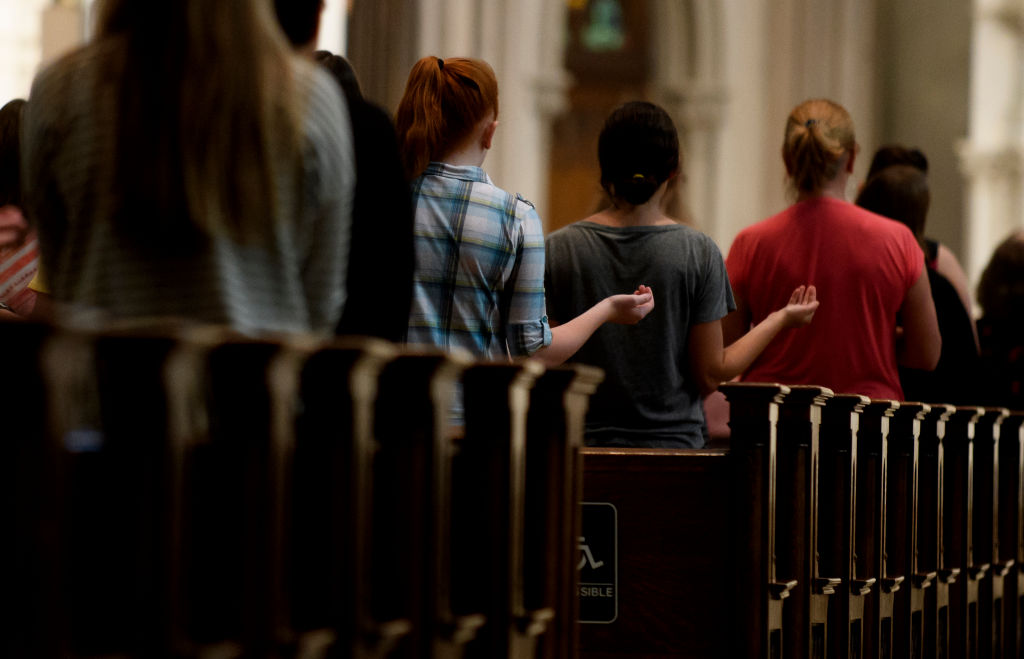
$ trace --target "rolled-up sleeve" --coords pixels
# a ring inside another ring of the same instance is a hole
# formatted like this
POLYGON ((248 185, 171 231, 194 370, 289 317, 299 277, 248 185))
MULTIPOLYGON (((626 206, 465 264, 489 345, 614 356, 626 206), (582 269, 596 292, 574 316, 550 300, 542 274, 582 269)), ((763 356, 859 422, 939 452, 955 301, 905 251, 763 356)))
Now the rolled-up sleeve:
POLYGON ((516 265, 507 289, 510 294, 506 325, 506 334, 509 351, 513 357, 529 356, 552 342, 551 331, 547 316, 544 289, 545 252, 542 225, 536 211, 530 208, 522 222, 521 243, 517 250, 516 265))

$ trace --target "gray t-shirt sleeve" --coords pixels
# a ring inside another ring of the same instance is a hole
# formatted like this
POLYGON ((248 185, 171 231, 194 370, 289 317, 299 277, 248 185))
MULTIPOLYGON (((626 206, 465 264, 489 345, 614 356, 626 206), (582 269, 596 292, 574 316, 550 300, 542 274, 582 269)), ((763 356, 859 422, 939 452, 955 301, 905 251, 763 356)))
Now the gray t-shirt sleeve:
POLYGON ((697 283, 693 302, 691 324, 711 322, 720 319, 737 308, 735 303, 726 268, 720 251, 715 243, 705 235, 701 234, 701 248, 704 266, 702 270, 703 276, 697 283))

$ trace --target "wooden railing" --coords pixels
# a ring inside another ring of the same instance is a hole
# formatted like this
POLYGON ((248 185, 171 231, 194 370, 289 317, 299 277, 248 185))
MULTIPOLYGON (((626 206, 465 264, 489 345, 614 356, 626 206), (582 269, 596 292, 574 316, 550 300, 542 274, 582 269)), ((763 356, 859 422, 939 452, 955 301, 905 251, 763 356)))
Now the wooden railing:
MULTIPOLYGON (((615 622, 582 619, 582 658, 637 657, 1020 657, 1024 590, 1024 469, 1023 412, 894 402, 833 393, 825 388, 768 384, 723 384, 731 406, 731 444, 728 450, 684 451, 585 449, 584 502, 615 507, 616 528, 585 523, 583 534, 598 544, 610 544, 601 534, 615 534, 618 562, 612 591, 617 605, 615 622)), ((588 583, 590 567, 584 566, 579 579, 588 583)))
POLYGON ((4 592, 15 605, 0 634, 0 657, 349 657, 554 659, 632 657, 1020 657, 1024 589, 1024 412, 874 400, 806 386, 727 384, 733 434, 728 450, 584 449, 581 442, 588 399, 602 376, 592 368, 484 363, 367 340, 252 340, 213 329, 84 332, 21 323, 0 325, 4 348, 1 507, 8 557, 4 592), (452 425, 452 401, 457 390, 464 392, 463 426, 452 425))
POLYGON ((583 417, 600 372, 582 366, 545 370, 537 364, 474 363, 456 356, 404 350, 372 340, 344 339, 330 342, 251 340, 217 330, 80 332, 29 324, 1 324, 6 373, 0 388, 7 420, 0 434, 5 451, 1 512, 9 552, 4 591, 14 606, 0 633, 0 655, 14 657, 566 657, 576 656, 576 567, 583 417), (465 395, 465 427, 455 429, 449 419, 457 382, 465 395))

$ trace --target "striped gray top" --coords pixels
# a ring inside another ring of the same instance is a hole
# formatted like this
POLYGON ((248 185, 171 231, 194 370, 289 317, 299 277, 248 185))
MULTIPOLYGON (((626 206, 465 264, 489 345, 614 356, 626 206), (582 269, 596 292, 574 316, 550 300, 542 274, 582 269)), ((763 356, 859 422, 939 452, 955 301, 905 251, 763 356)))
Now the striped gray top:
POLYGON ((98 72, 96 46, 87 46, 38 74, 24 116, 23 166, 27 216, 38 228, 45 281, 66 320, 72 322, 156 318, 224 324, 244 333, 333 331, 343 309, 355 170, 349 114, 336 84, 324 71, 296 58, 294 66, 296 86, 304 108, 301 198, 289 181, 279 181, 274 240, 267 245, 240 244, 226 237, 212 237, 193 250, 142 255, 116 233, 101 209, 112 205, 103 201, 96 171, 108 164, 117 127, 113 118, 98 109, 110 101, 97 102, 94 79, 98 72))

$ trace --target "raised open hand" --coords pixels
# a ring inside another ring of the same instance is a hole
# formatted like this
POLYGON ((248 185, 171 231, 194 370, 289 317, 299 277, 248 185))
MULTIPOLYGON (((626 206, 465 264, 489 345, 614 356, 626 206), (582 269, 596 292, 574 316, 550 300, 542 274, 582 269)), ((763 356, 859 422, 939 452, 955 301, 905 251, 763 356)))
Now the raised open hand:
POLYGON ((785 327, 799 327, 810 323, 819 305, 816 295, 816 290, 813 285, 807 286, 802 285, 793 291, 787 306, 782 309, 785 327))
POLYGON ((646 316, 654 307, 653 289, 641 284, 633 294, 623 294, 611 296, 605 300, 610 304, 610 316, 607 321, 619 324, 636 324, 646 316))

